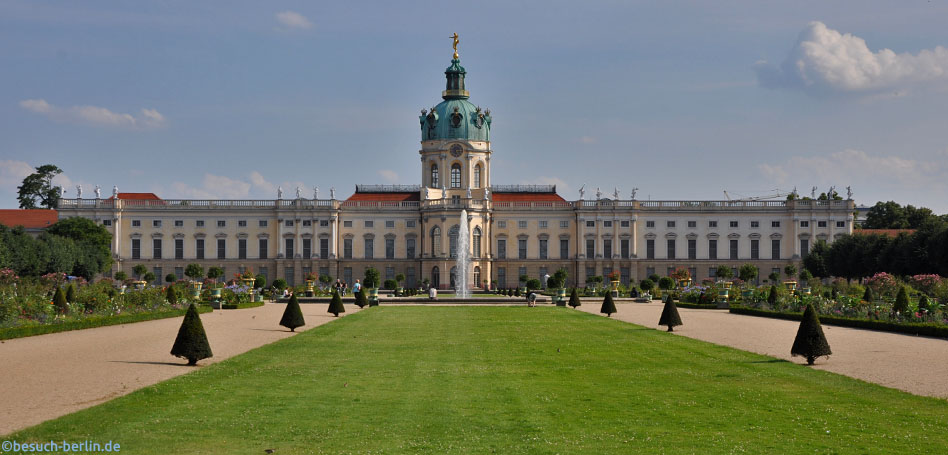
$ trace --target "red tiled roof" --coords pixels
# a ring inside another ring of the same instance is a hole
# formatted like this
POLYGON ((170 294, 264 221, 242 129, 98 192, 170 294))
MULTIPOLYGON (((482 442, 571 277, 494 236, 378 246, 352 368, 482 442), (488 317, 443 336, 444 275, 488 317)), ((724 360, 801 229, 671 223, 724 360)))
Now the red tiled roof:
POLYGON ((917 230, 913 229, 854 229, 852 234, 859 235, 883 235, 891 237, 897 237, 900 233, 912 234, 917 230))
POLYGON ((50 226, 58 221, 58 212, 54 210, 38 209, 0 209, 0 223, 9 227, 22 226, 28 229, 41 229, 50 226))
POLYGON ((492 194, 492 200, 495 202, 565 202, 565 200, 556 193, 500 193, 496 192, 492 194))
MULTIPOLYGON (((158 196, 153 193, 125 193, 121 192, 117 194, 119 199, 136 200, 161 200, 158 196)), ((113 200, 113 197, 108 198, 113 200)))
POLYGON ((420 197, 418 192, 388 192, 368 193, 362 192, 360 193, 355 193, 346 200, 349 201, 419 201, 420 197))

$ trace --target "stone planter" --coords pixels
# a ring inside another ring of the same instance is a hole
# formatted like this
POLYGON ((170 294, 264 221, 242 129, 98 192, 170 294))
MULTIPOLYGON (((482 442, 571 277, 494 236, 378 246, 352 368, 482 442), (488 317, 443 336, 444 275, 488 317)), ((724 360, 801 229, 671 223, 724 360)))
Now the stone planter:
POLYGON ((785 287, 786 286, 787 290, 793 293, 796 289, 798 283, 797 282, 792 280, 789 280, 784 282, 785 287))
POLYGON ((678 285, 680 289, 686 288, 687 287, 691 285, 692 280, 689 278, 687 279, 679 279, 678 281, 678 285))
POLYGON ((378 306, 379 302, 379 291, 377 287, 368 289, 367 299, 370 306, 378 306))
POLYGON ((140 291, 144 289, 147 284, 147 282, 145 281, 134 281, 133 283, 135 287, 135 289, 140 291))
POLYGON ((566 292, 566 288, 558 288, 555 296, 556 300, 555 302, 557 306, 566 306, 567 301, 566 292))
POLYGON ((313 297, 314 295, 314 282, 315 280, 314 280, 309 279, 305 280, 305 293, 307 297, 313 297))
POLYGON ((221 289, 219 288, 214 288, 210 290, 212 300, 220 300, 221 298, 221 289))
POLYGON ((191 284, 192 298, 197 299, 201 298, 200 297, 201 292, 203 284, 202 282, 194 281, 192 281, 191 284))
POLYGON ((255 278, 241 278, 241 283, 246 286, 247 286, 252 289, 255 282, 255 278))
POLYGON ((727 302, 729 298, 729 291, 732 283, 725 281, 723 282, 717 282, 721 287, 719 291, 719 296, 722 302, 727 302))

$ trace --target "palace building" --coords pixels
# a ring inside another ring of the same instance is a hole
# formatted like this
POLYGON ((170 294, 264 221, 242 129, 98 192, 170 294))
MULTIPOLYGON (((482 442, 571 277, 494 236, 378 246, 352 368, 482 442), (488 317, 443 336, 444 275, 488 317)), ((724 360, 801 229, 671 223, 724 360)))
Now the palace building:
POLYGON ((187 263, 223 267, 226 277, 247 270, 298 285, 310 274, 327 275, 352 283, 370 266, 380 271, 383 281, 404 273, 406 286, 415 286, 426 280, 438 288, 452 288, 457 275, 456 258, 461 223, 467 223, 471 258, 467 281, 471 287, 515 287, 522 275, 537 279, 565 267, 569 273, 569 285, 584 285, 588 277, 618 273, 623 284, 654 274, 665 275, 678 266, 688 268, 694 279, 712 278, 719 264, 737 269, 743 262, 759 266, 761 279, 791 262, 799 262, 817 240, 833 241, 836 237, 853 232, 853 200, 728 200, 645 201, 602 197, 569 201, 557 194, 555 186, 494 184, 491 175, 491 112, 471 103, 465 85, 466 72, 456 53, 445 73, 446 85, 440 104, 420 112, 420 177, 418 185, 356 185, 354 193, 346 199, 337 199, 334 190, 329 199, 305 198, 298 190, 295 198, 268 200, 167 200, 150 193, 115 193, 108 199, 60 199, 59 218, 82 216, 103 224, 113 235, 114 272, 143 264, 159 279, 172 272, 181 280, 187 263))

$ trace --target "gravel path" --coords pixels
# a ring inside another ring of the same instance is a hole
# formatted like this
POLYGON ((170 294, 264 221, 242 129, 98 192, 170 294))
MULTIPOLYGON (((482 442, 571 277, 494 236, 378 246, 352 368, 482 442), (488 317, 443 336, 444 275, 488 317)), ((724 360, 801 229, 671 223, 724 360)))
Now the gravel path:
MULTIPOLYGON (((819 358, 813 367, 919 395, 948 399, 948 340, 842 327, 823 325, 824 333, 833 352, 829 358, 819 358)), ((678 308, 684 326, 674 328, 675 334, 805 364, 803 357, 790 357, 790 349, 800 322, 733 314, 723 310, 702 310, 678 308)), ((616 305, 618 312, 611 317, 624 321, 665 330, 664 326, 657 325, 663 307, 662 303, 621 303, 616 305)), ((598 314, 602 300, 584 300, 579 310, 598 314)))
MULTIPOLYGON (((169 355, 183 317, 58 333, 3 341, 0 345, 0 389, 4 394, 0 411, 0 436, 82 409, 101 403, 133 391, 194 370, 184 365, 188 361, 169 355)), ((278 323, 286 306, 282 304, 268 304, 253 309, 217 311, 200 315, 215 357, 199 361, 199 366, 212 364, 255 348, 294 335, 278 323)), ((307 326, 297 328, 297 333, 335 319, 324 304, 301 305, 307 326)), ((355 305, 346 305, 346 315, 359 310, 355 305)))

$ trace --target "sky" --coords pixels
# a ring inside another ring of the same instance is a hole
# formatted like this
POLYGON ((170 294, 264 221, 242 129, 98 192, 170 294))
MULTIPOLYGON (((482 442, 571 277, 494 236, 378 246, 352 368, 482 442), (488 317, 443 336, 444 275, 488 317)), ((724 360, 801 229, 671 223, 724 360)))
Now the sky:
POLYGON ((492 110, 492 184, 555 184, 560 195, 573 201, 584 184, 589 199, 598 187, 607 198, 617 189, 624 200, 636 187, 638 200, 714 200, 782 195, 796 189, 802 196, 850 187, 857 205, 892 200, 948 213, 948 5, 944 1, 642 2, 614 1, 347 2, 259 1, 0 1, 0 208, 17 208, 17 187, 36 166, 53 163, 65 171, 55 181, 73 198, 78 184, 88 198, 97 184, 107 198, 114 184, 123 192, 153 192, 164 198, 274 199, 280 185, 291 196, 299 185, 308 198, 318 185, 321 197, 348 198, 356 184, 421 183, 419 111, 440 103, 453 32, 460 35, 459 51, 472 103, 492 110))

